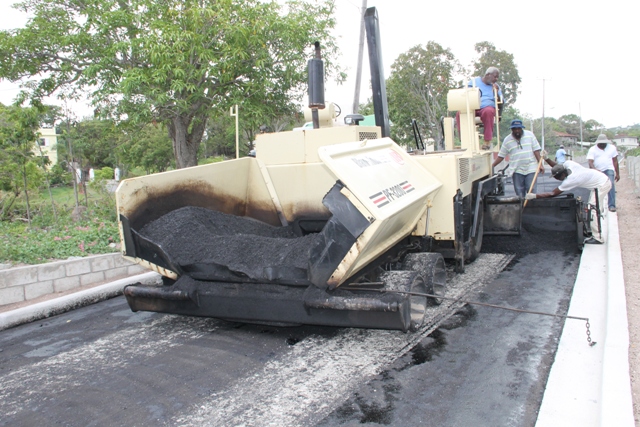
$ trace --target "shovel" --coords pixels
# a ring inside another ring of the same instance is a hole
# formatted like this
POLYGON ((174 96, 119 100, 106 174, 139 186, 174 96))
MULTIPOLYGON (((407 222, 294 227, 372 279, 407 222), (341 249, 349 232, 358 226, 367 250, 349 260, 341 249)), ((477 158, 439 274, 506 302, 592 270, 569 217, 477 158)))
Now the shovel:
MULTIPOLYGON (((536 182, 536 180, 540 170, 540 168, 544 160, 544 158, 541 154, 539 163, 538 164, 532 183, 528 191, 530 194, 536 182)), ((523 208, 526 207, 528 200, 525 200, 523 206, 523 208)))

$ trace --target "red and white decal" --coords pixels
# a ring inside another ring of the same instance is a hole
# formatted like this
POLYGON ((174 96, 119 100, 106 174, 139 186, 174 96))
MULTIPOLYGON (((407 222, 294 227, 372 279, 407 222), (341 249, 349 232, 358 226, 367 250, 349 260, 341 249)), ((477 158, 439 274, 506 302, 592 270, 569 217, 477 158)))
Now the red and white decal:
POLYGON ((376 207, 380 208, 404 196, 410 192, 415 190, 415 188, 409 181, 404 181, 404 182, 394 185, 379 192, 369 197, 376 207))

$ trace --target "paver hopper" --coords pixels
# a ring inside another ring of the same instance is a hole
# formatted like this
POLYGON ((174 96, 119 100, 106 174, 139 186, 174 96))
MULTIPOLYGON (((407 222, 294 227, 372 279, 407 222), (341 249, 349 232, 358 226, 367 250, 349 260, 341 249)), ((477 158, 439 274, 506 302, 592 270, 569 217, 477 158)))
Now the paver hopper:
POLYGON ((301 145, 316 152, 305 159, 303 148, 298 162, 294 162, 286 143, 277 143, 277 133, 258 145, 257 156, 126 180, 117 189, 117 201, 125 256, 166 276, 164 285, 159 287, 136 285, 125 288, 125 294, 132 309, 178 313, 253 322, 371 327, 407 330, 420 326, 426 307, 426 297, 395 294, 368 293, 354 290, 361 284, 409 292, 444 292, 444 261, 440 254, 422 252, 410 235, 417 227, 426 231, 428 214, 441 183, 389 138, 340 143, 316 147, 315 142, 320 136, 349 139, 356 126, 287 133, 281 137, 299 137, 301 145), (264 161, 259 154, 264 151, 269 152, 264 161), (280 149, 282 156, 273 155, 280 149))

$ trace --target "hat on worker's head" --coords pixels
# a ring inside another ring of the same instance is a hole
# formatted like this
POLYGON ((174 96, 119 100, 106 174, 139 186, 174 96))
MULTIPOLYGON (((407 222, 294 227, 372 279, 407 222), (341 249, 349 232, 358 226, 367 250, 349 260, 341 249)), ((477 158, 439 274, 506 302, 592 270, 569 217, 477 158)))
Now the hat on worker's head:
POLYGON ((517 120, 512 120, 510 125, 510 129, 519 128, 520 128, 524 129, 525 127, 522 122, 523 121, 519 120, 515 119, 517 120))
POLYGON ((563 165, 559 164, 556 164, 556 165, 552 167, 551 173, 553 177, 555 177, 566 171, 563 165))
POLYGON ((564 145, 560 145, 559 148, 564 149, 565 148, 564 145))
POLYGON ((606 136, 605 134, 599 134, 595 142, 595 144, 608 143, 606 144, 612 143, 606 136))

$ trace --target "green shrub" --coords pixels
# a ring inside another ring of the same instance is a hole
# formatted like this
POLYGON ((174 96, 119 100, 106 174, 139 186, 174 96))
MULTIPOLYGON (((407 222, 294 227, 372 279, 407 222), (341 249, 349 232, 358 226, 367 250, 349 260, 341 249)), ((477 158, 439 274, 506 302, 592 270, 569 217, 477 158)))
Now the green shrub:
POLYGON ((627 150, 625 154, 627 156, 640 156, 640 148, 635 148, 633 149, 627 150))
POLYGON ((49 176, 50 182, 52 186, 58 185, 67 184, 71 182, 72 177, 71 173, 67 172, 63 167, 56 163, 49 171, 49 176))
POLYGON ((116 248, 109 245, 113 243, 119 243, 117 223, 102 221, 98 218, 80 222, 73 222, 70 217, 59 219, 58 223, 52 226, 39 227, 35 226, 30 227, 22 223, 0 222, 0 262, 38 264, 53 260, 66 259, 72 256, 83 256, 116 252, 116 248))
POLYGON ((110 167, 103 167, 102 169, 95 171, 95 179, 98 180, 110 180, 114 179, 114 169, 110 167))
POLYGON ((210 157, 202 159, 199 159, 198 164, 198 165, 202 165, 220 162, 225 160, 223 156, 217 156, 213 157, 210 157))
POLYGON ((30 202, 32 223, 30 228, 26 220, 26 210, 24 198, 19 198, 12 208, 12 220, 0 221, 0 262, 35 264, 47 262, 53 260, 66 259, 71 256, 83 256, 108 253, 119 251, 114 245, 120 242, 118 229, 114 194, 107 192, 103 186, 87 187, 87 206, 84 208, 85 194, 79 193, 78 198, 83 211, 82 218, 77 222, 71 217, 75 207, 75 196, 71 186, 53 188, 55 215, 46 189, 39 194, 34 192, 30 202))

